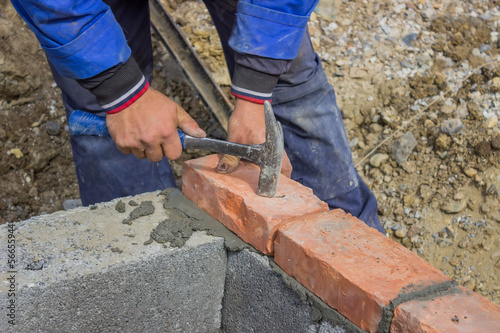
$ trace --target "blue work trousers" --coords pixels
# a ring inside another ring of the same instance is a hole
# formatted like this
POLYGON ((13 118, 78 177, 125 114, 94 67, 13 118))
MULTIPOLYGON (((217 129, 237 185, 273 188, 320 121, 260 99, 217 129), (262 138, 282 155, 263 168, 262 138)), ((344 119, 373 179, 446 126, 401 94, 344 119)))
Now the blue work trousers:
MULTIPOLYGON (((341 208, 378 230, 384 232, 377 215, 377 205, 375 197, 355 170, 349 145, 333 87, 328 82, 318 56, 313 50, 309 35, 305 35, 301 45, 298 57, 292 61, 290 69, 280 77, 272 97, 273 110, 284 131, 285 148, 293 167, 292 178, 313 190, 316 196, 327 203, 331 209, 341 208)), ((82 136, 71 137, 71 141, 82 202, 87 205, 116 198, 176 186, 168 160, 164 159, 158 163, 138 159, 131 155, 124 155, 116 147, 110 138, 82 136)), ((123 28, 134 57, 148 79, 152 76, 152 52, 150 32, 148 1, 114 0, 107 1, 123 28)), ((235 19, 236 0, 204 0, 221 40, 229 71, 232 76, 234 66, 234 51, 227 45, 235 19)), ((72 80, 62 77, 53 69, 54 78, 61 89, 68 117, 76 109, 99 113, 100 109, 93 95, 72 80)))

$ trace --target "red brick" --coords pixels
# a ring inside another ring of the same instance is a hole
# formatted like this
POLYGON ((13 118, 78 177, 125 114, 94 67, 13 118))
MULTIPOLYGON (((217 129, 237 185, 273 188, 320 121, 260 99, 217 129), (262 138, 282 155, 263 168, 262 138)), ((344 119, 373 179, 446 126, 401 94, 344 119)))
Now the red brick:
POLYGON ((218 220, 244 240, 265 254, 273 254, 273 243, 278 227, 294 217, 328 210, 328 205, 313 195, 312 190, 283 176, 280 177, 276 198, 267 198, 258 196, 256 192, 260 170, 256 165, 242 162, 236 171, 228 175, 217 174, 214 170, 219 160, 217 155, 210 156, 188 161, 183 165, 183 193, 190 199, 214 218, 218 220))
POLYGON ((362 222, 341 210, 336 210, 329 212, 300 218, 280 228, 275 244, 275 260, 277 264, 307 288, 362 329, 376 333, 382 314, 382 308, 387 305, 400 294, 419 290, 434 284, 449 281, 446 276, 413 253, 362 222))
POLYGON ((404 333, 408 332, 419 333, 455 332, 474 333, 479 333, 500 332, 500 306, 497 305, 477 294, 462 287, 458 287, 459 293, 455 294, 446 295, 428 300, 415 300, 404 303, 400 305, 396 308, 390 332, 393 333, 404 333))

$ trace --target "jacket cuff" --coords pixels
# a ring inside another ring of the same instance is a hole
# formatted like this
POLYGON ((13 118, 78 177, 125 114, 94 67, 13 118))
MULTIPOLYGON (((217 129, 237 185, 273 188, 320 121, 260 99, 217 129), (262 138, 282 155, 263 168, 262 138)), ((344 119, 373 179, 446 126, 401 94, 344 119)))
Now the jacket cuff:
POLYGON ((77 80, 80 85, 88 90, 95 95, 98 103, 103 109, 108 114, 116 113, 128 107, 146 92, 149 86, 148 82, 133 58, 131 56, 125 63, 113 67, 89 79, 77 80))
POLYGON ((232 80, 231 93, 235 97, 252 102, 260 104, 264 104, 266 100, 271 101, 274 88, 279 78, 279 75, 269 74, 257 71, 251 68, 236 64, 232 80))

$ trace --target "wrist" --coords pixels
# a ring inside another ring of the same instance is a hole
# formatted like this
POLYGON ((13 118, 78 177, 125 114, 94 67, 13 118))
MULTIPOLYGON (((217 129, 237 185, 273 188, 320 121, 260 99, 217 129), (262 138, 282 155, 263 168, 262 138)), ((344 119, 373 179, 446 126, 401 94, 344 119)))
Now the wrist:
POLYGON ((144 76, 134 59, 131 57, 124 63, 109 69, 91 78, 82 80, 78 80, 78 83, 95 95, 98 103, 106 113, 110 114, 119 112, 131 105, 141 97, 149 89, 149 83, 144 76))
POLYGON ((271 101, 274 88, 280 75, 276 75, 260 72, 251 68, 236 64, 234 74, 232 79, 231 94, 237 98, 258 104, 263 104, 266 100, 271 101))

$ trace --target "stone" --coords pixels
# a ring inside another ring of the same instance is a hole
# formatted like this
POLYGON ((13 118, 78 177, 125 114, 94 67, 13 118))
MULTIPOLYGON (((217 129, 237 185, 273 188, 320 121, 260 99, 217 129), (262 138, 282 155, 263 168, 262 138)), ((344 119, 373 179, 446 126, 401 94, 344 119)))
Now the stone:
POLYGON ((45 124, 45 129, 48 135, 56 136, 60 134, 61 132, 61 126, 58 122, 54 121, 50 120, 52 121, 47 121, 45 124))
POLYGON ((19 148, 13 148, 15 149, 11 149, 10 152, 13 155, 18 159, 24 156, 22 152, 19 148))
POLYGON ((419 233, 423 230, 422 229, 414 225, 412 225, 408 231, 407 234, 408 237, 411 238, 416 235, 421 234, 419 233))
POLYGON ((36 150, 30 151, 30 163, 29 168, 35 169, 33 170, 35 171, 39 171, 46 167, 52 159, 59 155, 58 151, 54 149, 50 149, 46 150, 42 150, 40 151, 36 150))
POLYGON ((81 199, 68 199, 63 202, 63 209, 66 210, 70 210, 82 206, 82 202, 81 199))
POLYGON ((495 127, 498 123, 498 116, 496 115, 492 115, 488 117, 487 117, 484 123, 484 126, 487 128, 491 128, 495 127))
POLYGON ((280 228, 276 237, 274 258, 277 264, 286 272, 363 330, 376 332, 382 319, 382 309, 399 295, 424 289, 429 286, 451 281, 444 273, 433 267, 412 252, 356 218, 338 209, 318 214, 304 216, 280 228))
POLYGON ((474 151, 477 155, 482 156, 486 156, 490 153, 491 149, 491 145, 489 141, 485 140, 484 140, 480 142, 474 147, 474 151))
POLYGON ((280 176, 276 196, 272 198, 268 198, 257 195, 256 191, 260 172, 259 167, 254 164, 242 162, 235 171, 228 175, 220 174, 214 171, 219 159, 218 155, 210 155, 205 157, 186 161, 183 166, 182 183, 182 190, 185 195, 211 216, 222 223, 246 242, 265 254, 273 254, 273 242, 278 228, 285 224, 289 223, 291 219, 305 215, 328 211, 328 205, 316 197, 310 189, 288 178, 280 176))
POLYGON ((464 172, 469 178, 474 178, 477 174, 477 170, 473 168, 469 167, 465 169, 464 172))
POLYGON ((448 135, 444 134, 440 134, 436 140, 436 147, 442 150, 446 150, 449 149, 450 146, 452 141, 450 137, 448 135))
POLYGON ((371 166, 375 168, 379 168, 380 167, 382 163, 386 162, 389 158, 389 155, 381 153, 378 153, 371 157, 369 161, 371 166))
POLYGON ((392 157, 400 166, 406 161, 408 157, 416 146, 417 146, 417 142, 411 131, 407 131, 400 139, 396 140, 392 146, 392 157))
POLYGON ((126 207, 124 202, 121 200, 119 200, 115 206, 116 211, 120 213, 124 213, 126 211, 126 207))
POLYGON ((395 235, 396 237, 401 239, 405 237, 406 235, 406 230, 404 228, 400 228, 395 231, 395 235))
POLYGON ((467 207, 467 203, 466 200, 457 201, 451 200, 446 201, 441 208, 442 211, 449 214, 454 214, 458 213, 462 211, 467 207))
POLYGON ((497 135, 493 137, 491 141, 491 147, 496 150, 500 150, 500 135, 497 135))
POLYGON ((483 297, 462 287, 455 287, 447 295, 446 293, 441 296, 418 300, 412 300, 403 303, 395 309, 394 316, 391 327, 391 332, 492 332, 500 332, 500 306, 497 305, 483 297))
POLYGON ((440 128, 442 132, 451 136, 459 132, 463 129, 463 124, 461 120, 457 118, 453 119, 451 119, 445 120, 441 123, 440 128))
POLYGON ((413 42, 417 40, 418 34, 416 33, 410 33, 408 34, 402 38, 402 40, 407 46, 411 47, 413 46, 413 42))

